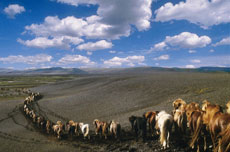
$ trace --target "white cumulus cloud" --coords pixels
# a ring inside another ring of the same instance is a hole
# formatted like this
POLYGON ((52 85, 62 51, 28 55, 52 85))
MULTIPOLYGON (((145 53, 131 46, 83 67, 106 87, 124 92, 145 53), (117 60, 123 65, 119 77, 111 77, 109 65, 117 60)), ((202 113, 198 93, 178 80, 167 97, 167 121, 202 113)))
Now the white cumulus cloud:
POLYGON ((11 55, 7 57, 0 57, 0 61, 4 63, 12 63, 10 64, 17 63, 33 64, 46 63, 44 62, 49 62, 51 61, 53 57, 49 55, 45 54, 36 54, 38 55, 31 56, 15 55, 11 55))
POLYGON ((157 61, 160 60, 169 60, 170 56, 168 55, 162 55, 153 59, 157 61))
POLYGON ((187 0, 184 2, 182 1, 177 4, 173 5, 170 1, 155 11, 156 17, 155 16, 155 21, 159 21, 163 22, 173 20, 186 20, 192 23, 199 25, 203 28, 207 28, 211 26, 216 25, 223 23, 230 23, 230 1, 228 0, 187 0))
POLYGON ((145 57, 143 56, 129 56, 124 58, 116 57, 111 58, 113 59, 106 60, 104 61, 104 65, 110 67, 128 66, 135 66, 136 64, 141 65, 145 64, 143 62, 145 61, 145 57))
POLYGON ((92 42, 85 43, 78 46, 77 49, 81 50, 92 51, 107 49, 112 47, 114 45, 110 42, 108 42, 104 40, 101 40, 94 43, 92 42))
POLYGON ((17 41, 20 43, 25 45, 29 47, 40 48, 44 49, 49 48, 55 47, 63 49, 70 49, 71 45, 71 44, 76 45, 82 42, 84 42, 84 40, 77 37, 63 36, 59 37, 57 37, 49 39, 50 38, 44 37, 36 37, 35 39, 29 40, 25 40, 25 41, 19 38, 17 41))
POLYGON ((54 39, 57 37, 61 37, 66 36, 90 39, 105 39, 109 40, 118 39, 123 36, 127 37, 130 35, 132 26, 137 28, 138 31, 146 30, 150 28, 150 20, 152 15, 151 6, 152 0, 116 0, 92 0, 88 1, 80 0, 58 0, 58 2, 64 3, 76 6, 83 4, 93 4, 98 6, 97 14, 84 18, 79 18, 72 16, 68 16, 62 19, 57 16, 47 16, 42 24, 32 24, 25 27, 25 33, 28 33, 34 35, 36 40, 37 37, 48 37, 54 39))
POLYGON ((60 59, 59 58, 58 64, 64 65, 69 64, 78 64, 89 65, 93 65, 96 63, 92 61, 87 57, 80 55, 65 55, 65 56, 60 59))
POLYGON ((215 44, 212 45, 214 46, 226 45, 230 45, 230 37, 226 37, 228 38, 224 38, 220 41, 215 44))
POLYGON ((211 38, 207 36, 199 36, 196 34, 188 32, 183 32, 178 35, 172 36, 166 36, 165 40, 162 42, 155 44, 153 48, 150 49, 150 51, 155 51, 159 50, 161 51, 169 48, 170 47, 175 47, 191 49, 196 48, 201 48, 206 46, 211 43, 211 38))
POLYGON ((24 6, 21 6, 17 4, 13 4, 9 5, 9 6, 4 8, 4 13, 7 14, 8 17, 11 18, 15 18, 15 15, 19 14, 23 12, 25 12, 25 10, 24 6))

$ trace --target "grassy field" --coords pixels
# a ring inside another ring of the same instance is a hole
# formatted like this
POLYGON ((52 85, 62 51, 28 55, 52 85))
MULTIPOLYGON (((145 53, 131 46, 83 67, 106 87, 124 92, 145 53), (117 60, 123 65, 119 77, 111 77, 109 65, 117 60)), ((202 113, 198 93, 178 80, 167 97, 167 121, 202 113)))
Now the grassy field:
POLYGON ((0 76, 0 101, 5 100, 20 99, 25 97, 26 95, 23 91, 23 89, 27 89, 35 87, 41 85, 51 83, 59 82, 61 81, 73 79, 77 77, 76 75, 57 75, 47 76, 41 75, 43 76, 0 76))

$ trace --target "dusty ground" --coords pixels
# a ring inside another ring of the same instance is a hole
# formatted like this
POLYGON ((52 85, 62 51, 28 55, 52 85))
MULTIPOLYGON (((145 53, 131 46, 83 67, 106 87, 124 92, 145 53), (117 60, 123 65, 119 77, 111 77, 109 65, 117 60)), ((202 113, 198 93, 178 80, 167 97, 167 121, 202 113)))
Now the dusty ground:
MULTIPOLYGON (((218 103, 224 105, 230 98, 230 75, 225 73, 204 73, 160 72, 154 72, 146 74, 130 74, 90 76, 79 77, 75 79, 62 82, 58 82, 54 84, 43 85, 32 89, 33 91, 42 93, 45 97, 38 101, 34 106, 37 112, 53 121, 61 120, 66 121, 72 119, 76 121, 82 121, 90 124, 93 131, 92 121, 96 118, 102 120, 109 120, 113 119, 121 123, 123 130, 123 138, 119 141, 113 139, 103 140, 99 139, 93 135, 91 140, 84 140, 80 138, 75 138, 71 139, 66 137, 60 141, 53 136, 48 136, 40 130, 35 127, 29 120, 25 118, 19 108, 23 101, 15 100, 0 101, 0 151, 91 151, 161 151, 159 146, 158 137, 150 138, 144 143, 140 140, 136 142, 130 130, 130 126, 127 119, 131 115, 142 115, 144 111, 155 110, 165 110, 171 113, 172 107, 172 101, 179 97, 189 102, 193 101, 200 102, 207 99, 214 103, 218 103)), ((187 147, 187 143, 177 135, 173 135, 171 144, 171 148, 165 151, 190 151, 187 147)))

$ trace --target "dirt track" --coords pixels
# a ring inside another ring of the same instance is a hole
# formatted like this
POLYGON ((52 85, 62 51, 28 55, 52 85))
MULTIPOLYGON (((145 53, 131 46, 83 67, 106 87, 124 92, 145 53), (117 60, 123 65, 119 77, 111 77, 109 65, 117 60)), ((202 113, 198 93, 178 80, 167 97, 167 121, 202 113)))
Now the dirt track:
MULTIPOLYGON (((19 109, 19 105, 24 101, 8 101, 0 102, 0 151, 161 151, 157 137, 149 138, 145 144, 140 139, 137 143, 129 131, 130 127, 128 121, 129 115, 142 115, 144 111, 155 110, 166 110, 170 112, 172 108, 171 103, 173 100, 179 97, 187 101, 195 101, 200 102, 205 99, 222 104, 222 105, 230 99, 230 76, 227 74, 211 74, 189 73, 164 73, 157 73, 137 75, 120 75, 98 76, 92 76, 84 77, 69 81, 62 82, 55 84, 42 86, 32 89, 36 92, 40 92, 44 95, 43 99, 39 100, 35 106, 37 112, 40 113, 53 121, 61 120, 65 122, 67 120, 72 119, 76 121, 82 121, 91 125, 91 130, 93 130, 92 121, 96 118, 103 120, 109 120, 113 119, 120 122, 125 132, 121 141, 114 141, 114 139, 105 140, 101 140, 93 136, 88 142, 80 138, 72 139, 66 138, 60 142, 53 136, 49 136, 34 127, 34 125, 27 119, 23 115, 19 109)), ((174 139, 171 144, 172 148, 166 151, 188 151, 186 144, 174 136, 174 139)))

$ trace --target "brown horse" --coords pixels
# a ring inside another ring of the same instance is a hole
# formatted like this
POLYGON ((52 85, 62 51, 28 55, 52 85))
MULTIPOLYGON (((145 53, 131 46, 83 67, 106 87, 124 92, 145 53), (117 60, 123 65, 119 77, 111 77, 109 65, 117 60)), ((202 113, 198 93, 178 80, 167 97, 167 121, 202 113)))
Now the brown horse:
POLYGON ((220 113, 217 113, 209 124, 209 127, 212 140, 214 147, 215 149, 215 144, 218 139, 219 141, 218 137, 219 137, 221 132, 222 132, 226 129, 228 124, 230 124, 230 114, 223 113, 219 112, 220 113))
POLYGON ((173 100, 173 104, 174 110, 178 109, 181 105, 186 105, 186 102, 183 100, 179 98, 177 99, 174 101, 173 100))
POLYGON ((107 138, 109 124, 106 122, 100 121, 97 119, 96 118, 93 122, 93 123, 95 126, 95 132, 97 136, 99 133, 101 139, 102 136, 104 136, 106 140, 107 138))
POLYGON ((226 113, 230 114, 230 101, 228 101, 228 103, 226 105, 226 113))
POLYGON ((206 128, 210 133, 214 149, 215 149, 216 145, 217 136, 218 136, 220 132, 226 128, 225 120, 227 123, 228 121, 229 120, 225 119, 229 117, 225 115, 224 116, 222 108, 218 105, 214 105, 210 104, 209 106, 208 104, 204 112, 203 117, 203 123, 207 126, 206 128))
POLYGON ((175 110, 173 112, 174 125, 175 123, 174 127, 175 125, 175 131, 180 134, 184 134, 186 133, 187 123, 187 119, 186 112, 179 109, 175 110))
POLYGON ((190 109, 195 110, 201 110, 199 106, 199 103, 194 102, 190 102, 192 103, 187 104, 185 108, 186 112, 188 110, 192 110, 190 109))
POLYGON ((205 111, 206 111, 207 106, 212 104, 208 101, 206 100, 204 100, 202 104, 202 110, 205 111))
POLYGON ((51 129, 52 123, 51 125, 51 121, 47 120, 46 125, 46 131, 49 135, 51 129))
POLYGON ((154 132, 156 123, 156 119, 155 121, 157 113, 160 113, 158 111, 154 112, 156 111, 149 111, 151 112, 147 112, 143 114, 143 117, 146 119, 149 126, 149 132, 150 132, 152 136, 154 136, 154 132))
POLYGON ((62 134, 65 129, 64 124, 63 125, 61 121, 56 121, 58 122, 54 125, 52 127, 54 133, 57 134, 58 139, 61 139, 62 134))
POLYGON ((217 147, 216 147, 215 151, 222 152, 229 152, 230 150, 230 125, 229 123, 225 130, 220 133, 221 139, 220 139, 217 147))
POLYGON ((193 150, 196 144, 197 150, 197 152, 199 152, 201 147, 202 139, 204 142, 204 149, 203 147, 202 151, 206 151, 207 147, 206 140, 206 131, 205 127, 206 128, 204 124, 203 123, 203 112, 201 111, 196 111, 198 110, 194 111, 193 111, 191 115, 190 114, 189 122, 188 124, 192 134, 192 138, 190 144, 190 146, 193 150))

